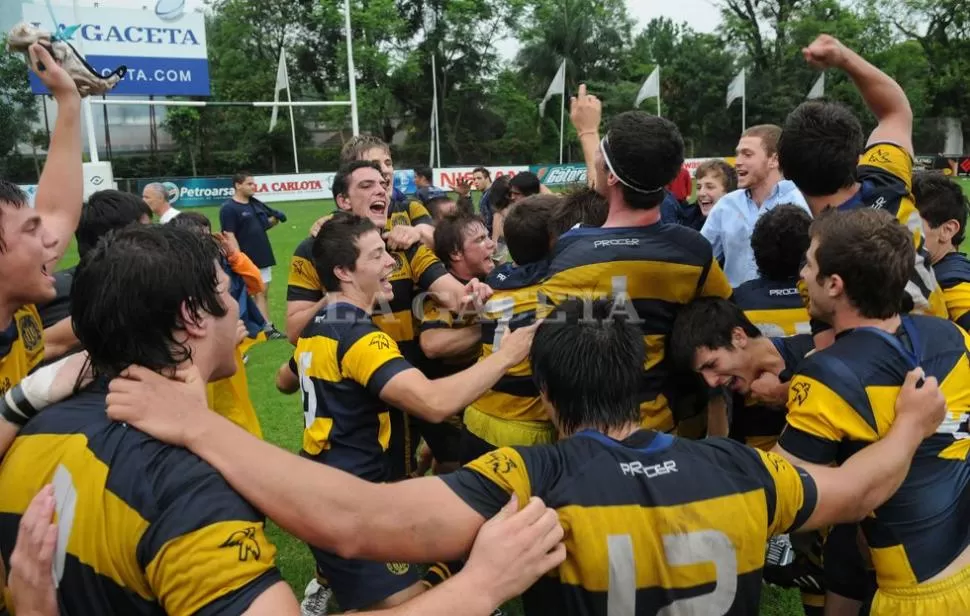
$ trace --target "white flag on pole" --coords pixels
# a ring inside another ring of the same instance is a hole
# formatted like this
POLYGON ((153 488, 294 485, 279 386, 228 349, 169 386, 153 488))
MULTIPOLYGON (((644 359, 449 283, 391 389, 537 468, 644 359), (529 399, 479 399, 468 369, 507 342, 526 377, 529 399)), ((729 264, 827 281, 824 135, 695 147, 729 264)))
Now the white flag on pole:
POLYGON ((558 94, 564 96, 565 92, 565 70, 566 62, 563 60, 542 101, 539 106, 540 117, 544 115, 545 105, 551 97, 558 94))
MULTIPOLYGON (((285 49, 281 48, 274 95, 274 103, 279 103, 279 92, 288 88, 288 76, 285 59, 285 49)), ((274 104, 272 111, 271 121, 269 131, 271 132, 276 125, 278 113, 278 106, 274 104)))
POLYGON ((815 99, 820 98, 824 96, 824 91, 825 87, 824 80, 824 71, 816 81, 807 96, 807 99, 815 99))
POLYGON ((727 89, 726 106, 730 107, 731 103, 738 98, 745 98, 745 69, 742 68, 738 75, 734 78, 727 89))
POLYGON ((660 97, 660 68, 658 65, 648 77, 643 84, 639 91, 634 104, 635 108, 639 106, 642 101, 648 98, 656 97, 660 97))

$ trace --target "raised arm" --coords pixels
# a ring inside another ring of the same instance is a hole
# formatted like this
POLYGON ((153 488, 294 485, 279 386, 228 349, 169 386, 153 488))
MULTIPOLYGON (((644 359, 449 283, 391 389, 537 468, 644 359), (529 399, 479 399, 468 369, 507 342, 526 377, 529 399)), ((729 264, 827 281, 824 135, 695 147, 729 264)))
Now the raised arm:
POLYGON ((588 184, 591 188, 595 188, 596 171, 595 166, 595 156, 600 143, 599 128, 602 115, 602 105, 598 98, 587 93, 586 84, 581 84, 578 89, 577 96, 570 98, 570 119, 577 133, 582 149, 587 171, 588 184))
POLYGON ((57 250, 63 255, 77 227, 83 203, 82 141, 80 127, 80 114, 81 100, 76 86, 70 75, 56 62, 42 45, 35 43, 29 48, 30 66, 52 94, 57 104, 57 115, 45 164, 39 180, 35 200, 35 209, 40 214, 47 229, 58 238, 57 250))
POLYGON ((837 68, 843 70, 855 84, 870 111, 875 115, 878 124, 869 137, 868 144, 883 142, 894 143, 913 155, 912 131, 913 127, 913 113, 905 92, 893 79, 833 37, 822 34, 802 52, 808 62, 820 68, 837 68))

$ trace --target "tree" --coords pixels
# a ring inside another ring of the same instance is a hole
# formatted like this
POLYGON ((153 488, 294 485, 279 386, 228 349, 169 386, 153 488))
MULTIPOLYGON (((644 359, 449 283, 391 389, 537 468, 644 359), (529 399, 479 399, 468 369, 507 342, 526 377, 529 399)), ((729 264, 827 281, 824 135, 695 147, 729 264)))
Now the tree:
MULTIPOLYGON (((31 142, 32 138, 31 128, 37 119, 37 102, 30 90, 27 74, 28 69, 21 54, 1 54, 0 59, 0 176, 8 176, 8 166, 16 155, 16 149, 18 145, 31 142)), ((0 37, 0 50, 6 47, 6 37, 0 37)))

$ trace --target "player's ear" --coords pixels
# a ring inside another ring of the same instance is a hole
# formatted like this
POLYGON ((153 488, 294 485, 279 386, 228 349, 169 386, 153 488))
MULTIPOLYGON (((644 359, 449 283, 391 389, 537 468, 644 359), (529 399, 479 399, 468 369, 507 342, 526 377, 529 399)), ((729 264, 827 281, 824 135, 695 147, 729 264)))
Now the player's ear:
POLYGON ((336 266, 333 271, 338 280, 342 282, 352 282, 352 270, 349 269, 342 266, 336 266))
POLYGON ((194 314, 184 301, 180 307, 180 317, 182 328, 190 337, 199 338, 204 337, 207 331, 207 322, 202 313, 194 314))
POLYGON ((838 274, 833 274, 825 279, 825 287, 829 296, 832 297, 838 297, 844 293, 844 282, 838 274))
POLYGON ((341 210, 350 211, 351 207, 350 203, 349 196, 345 194, 338 194, 334 196, 337 207, 341 210))
POLYGON ((741 327, 734 327, 732 331, 732 342, 734 346, 738 349, 743 349, 747 346, 748 339, 747 335, 741 327))

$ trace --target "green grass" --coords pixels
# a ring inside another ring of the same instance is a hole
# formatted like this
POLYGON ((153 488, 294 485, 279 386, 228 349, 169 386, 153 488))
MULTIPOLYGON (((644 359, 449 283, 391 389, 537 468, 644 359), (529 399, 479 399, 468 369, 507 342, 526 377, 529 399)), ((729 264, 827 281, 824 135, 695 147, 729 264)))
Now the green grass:
MULTIPOLYGON (((275 389, 273 376, 280 365, 289 358, 293 348, 286 340, 269 342, 255 346, 249 353, 248 372, 251 399, 257 411, 266 440, 294 452, 300 448, 303 424, 302 412, 297 397, 284 396, 275 389)), ((269 290, 270 311, 274 322, 283 330, 285 322, 285 293, 287 264, 296 246, 307 234, 309 228, 317 218, 331 211, 334 206, 332 201, 282 203, 273 206, 287 213, 288 221, 271 230, 270 235, 278 263, 273 272, 274 279, 269 290)), ((312 556, 304 545, 269 522, 269 535, 278 548, 278 563, 283 576, 300 598, 307 582, 313 574, 312 556)), ((761 616, 794 616, 803 614, 798 593, 767 586, 763 593, 761 616)), ((193 210, 207 215, 218 230, 218 207, 209 207, 193 210)), ((76 248, 72 244, 61 263, 64 268, 77 262, 76 248)), ((513 603, 509 612, 517 616, 521 610, 513 603)), ((963 189, 970 196, 970 181, 963 181, 963 189)), ((970 248, 969 239, 964 248, 970 248)))

